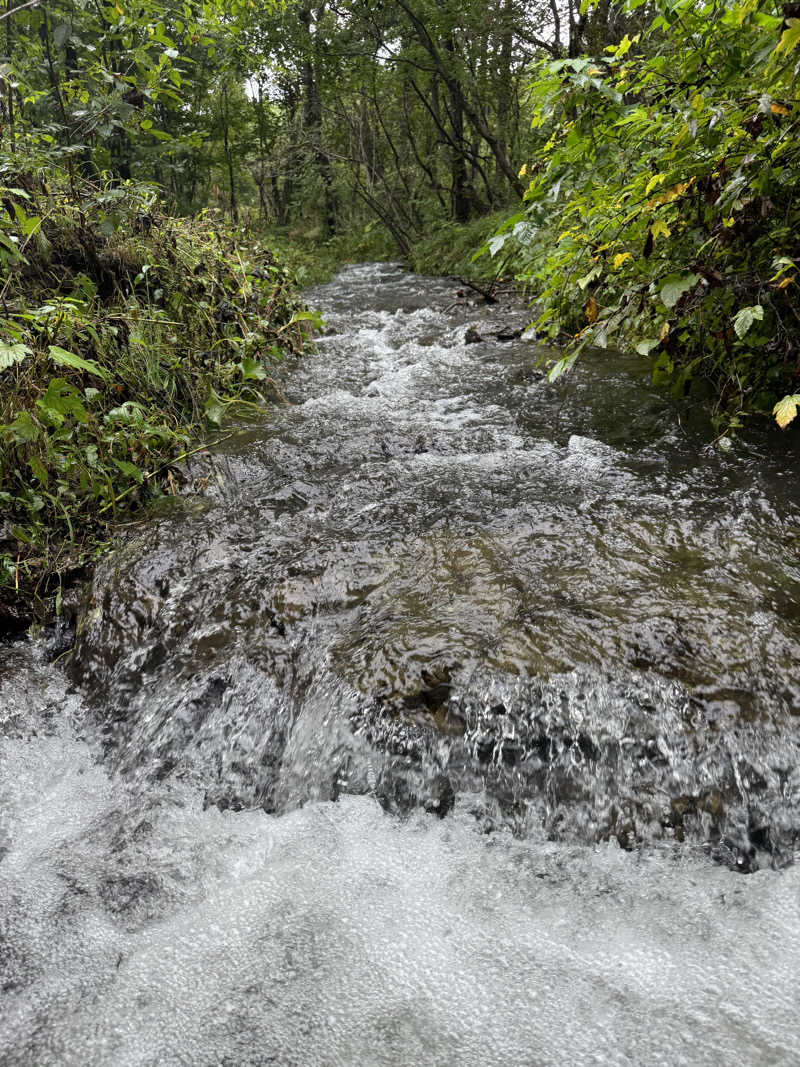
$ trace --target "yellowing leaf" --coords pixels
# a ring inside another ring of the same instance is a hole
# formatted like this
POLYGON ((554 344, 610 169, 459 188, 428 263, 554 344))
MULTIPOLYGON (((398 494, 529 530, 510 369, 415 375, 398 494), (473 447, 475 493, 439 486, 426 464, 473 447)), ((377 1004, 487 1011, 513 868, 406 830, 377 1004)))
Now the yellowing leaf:
POLYGON ((593 297, 588 300, 585 310, 586 317, 590 325, 594 324, 597 320, 599 312, 599 306, 593 297))
POLYGON ((681 196, 689 189, 692 184, 692 180, 680 183, 668 191, 666 195, 667 197, 667 203, 681 196))
POLYGON ((626 261, 632 257, 630 252, 626 252, 615 255, 613 259, 613 269, 618 270, 626 261))
POLYGON ((518 174, 518 178, 521 179, 527 174, 527 164, 523 164, 518 174))
POLYGON ((778 291, 786 289, 789 285, 795 282, 797 275, 791 275, 783 278, 775 287, 778 291))
POLYGON ((656 219, 651 226, 651 233, 654 240, 660 235, 666 238, 671 237, 671 231, 665 222, 661 219, 656 219))
POLYGON ((666 175, 663 173, 658 173, 651 178, 648 183, 645 190, 645 195, 649 195, 656 186, 664 182, 666 175))
POLYGON ((800 41, 800 19, 790 17, 787 21, 787 26, 775 50, 776 55, 782 52, 788 53, 794 49, 800 41))
POLYGON ((784 106, 774 102, 770 103, 770 112, 774 114, 786 116, 790 116, 791 113, 789 109, 784 106))
POLYGON ((658 205, 672 202, 685 193, 690 188, 693 183, 693 178, 688 181, 680 183, 672 187, 663 193, 654 198, 654 203, 658 205))
POLYGON ((664 322, 661 329, 659 337, 661 341, 665 340, 669 334, 670 330, 670 326, 669 322, 664 322))
POLYGON ((776 404, 773 409, 773 413, 780 428, 784 430, 797 415, 797 409, 800 404, 800 394, 796 394, 785 397, 776 404))

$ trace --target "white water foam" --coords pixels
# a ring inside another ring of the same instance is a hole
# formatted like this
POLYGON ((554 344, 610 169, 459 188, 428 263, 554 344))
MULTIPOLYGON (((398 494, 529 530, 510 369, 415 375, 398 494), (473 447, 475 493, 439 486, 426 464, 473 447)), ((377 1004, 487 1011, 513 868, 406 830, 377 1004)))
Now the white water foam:
POLYGON ((483 836, 464 811, 443 821, 423 814, 402 822, 385 814, 371 797, 346 797, 276 817, 256 811, 203 810, 199 797, 185 787, 159 788, 138 799, 99 765, 91 746, 66 729, 59 735, 2 740, 4 856, 0 869, 2 928, 0 1059, 6 1067, 116 1065, 404 1065, 415 1062, 489 1067, 513 1064, 794 1064, 800 1012, 800 867, 745 877, 690 859, 655 853, 643 858, 609 845, 592 849, 483 836))

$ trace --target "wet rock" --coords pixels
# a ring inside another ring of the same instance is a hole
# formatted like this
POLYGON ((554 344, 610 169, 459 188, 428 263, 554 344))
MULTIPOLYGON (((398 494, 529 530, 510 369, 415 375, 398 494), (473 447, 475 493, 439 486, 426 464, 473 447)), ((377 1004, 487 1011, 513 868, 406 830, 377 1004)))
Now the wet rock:
POLYGON ((22 635, 32 623, 32 617, 21 599, 16 597, 10 592, 4 592, 0 602, 0 640, 14 639, 22 635))
POLYGON ((469 345, 479 343, 481 343, 484 339, 475 326, 469 326, 464 335, 464 344, 469 345))
POLYGON ((493 336, 499 341, 506 342, 516 340, 520 338, 525 334, 526 340, 533 341, 536 336, 534 331, 530 330, 526 332, 528 324, 527 322, 522 324, 507 324, 501 327, 493 336))
POLYGON ((452 809, 455 802, 455 792, 449 778, 443 774, 438 774, 431 784, 430 792, 424 803, 424 807, 427 812, 435 814, 440 818, 444 818, 452 809))
POLYGON ((775 800, 786 778, 786 753, 773 731, 761 732, 756 724, 725 745, 718 744, 715 724, 679 685, 632 674, 612 679, 580 671, 547 680, 496 679, 489 689, 476 689, 456 673, 451 675, 446 705, 425 714, 424 696, 413 706, 379 700, 364 710, 359 729, 375 748, 389 757, 383 784, 388 810, 406 811, 413 806, 429 807, 431 790, 445 780, 455 793, 484 792, 493 807, 492 823, 527 833, 533 816, 553 839, 593 842, 615 838, 625 850, 656 841, 665 833, 697 847, 711 847, 711 856, 743 872, 790 863, 800 840, 800 809, 775 800), (743 762, 740 747, 752 757, 743 762))

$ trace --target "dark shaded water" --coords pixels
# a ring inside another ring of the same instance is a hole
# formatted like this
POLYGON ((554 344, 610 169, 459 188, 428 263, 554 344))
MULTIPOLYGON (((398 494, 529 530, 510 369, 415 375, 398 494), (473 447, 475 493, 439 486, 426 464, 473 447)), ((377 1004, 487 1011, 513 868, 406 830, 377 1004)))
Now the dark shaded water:
POLYGON ((416 278, 386 265, 351 268, 310 296, 331 325, 316 354, 284 375, 290 407, 222 445, 192 473, 206 488, 137 529, 99 571, 69 668, 74 692, 37 645, 10 649, 2 687, 0 861, 0 1059, 10 1064, 409 1064, 688 1063, 795 1063, 800 1010, 800 880, 793 862, 800 847, 800 527, 795 508, 798 458, 751 444, 723 454, 684 426, 635 361, 589 356, 568 382, 550 386, 537 370, 535 344, 497 339, 525 322, 523 309, 470 307, 449 282, 416 278), (470 324, 485 340, 464 344, 470 324))

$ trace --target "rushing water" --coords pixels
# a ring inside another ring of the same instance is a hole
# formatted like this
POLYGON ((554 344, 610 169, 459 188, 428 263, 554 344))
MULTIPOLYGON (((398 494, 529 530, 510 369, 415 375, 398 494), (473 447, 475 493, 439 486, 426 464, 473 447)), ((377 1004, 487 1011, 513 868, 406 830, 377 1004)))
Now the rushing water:
POLYGON ((300 1065, 795 1064, 800 1023, 800 826, 800 526, 795 515, 798 457, 751 443, 726 453, 709 445, 647 381, 641 364, 600 353, 587 357, 568 382, 550 385, 538 371, 536 343, 518 336, 522 307, 476 307, 449 282, 415 277, 388 265, 351 268, 309 296, 330 324, 315 353, 283 374, 287 402, 268 423, 235 435, 187 473, 199 489, 132 530, 95 577, 66 675, 51 663, 59 638, 5 648, 0 697, 0 1055, 3 1065, 300 1065))

